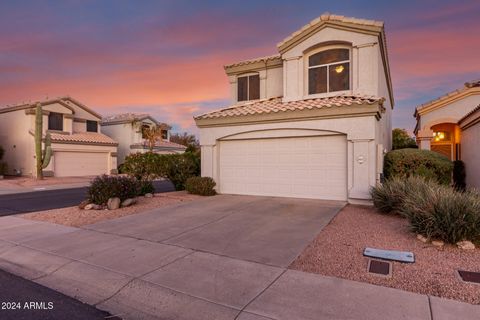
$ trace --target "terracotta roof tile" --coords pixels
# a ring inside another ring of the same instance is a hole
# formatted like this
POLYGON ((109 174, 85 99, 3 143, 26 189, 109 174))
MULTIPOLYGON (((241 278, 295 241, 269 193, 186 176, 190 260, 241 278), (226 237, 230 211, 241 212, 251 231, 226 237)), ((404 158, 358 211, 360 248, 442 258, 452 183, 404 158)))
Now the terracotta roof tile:
POLYGON ((102 119, 102 123, 122 122, 125 121, 141 120, 150 117, 150 115, 145 113, 121 113, 123 114, 119 114, 111 115, 107 116, 102 119))
POLYGON ((88 143, 92 143, 117 145, 117 142, 111 138, 105 135, 100 133, 88 132, 82 133, 65 134, 57 133, 51 133, 52 142, 69 142, 88 143))
MULTIPOLYGON (((164 140, 160 141, 157 141, 155 145, 156 147, 163 148, 172 148, 185 149, 187 148, 183 145, 168 141, 164 140)), ((146 147, 147 144, 145 143, 136 143, 131 146, 146 147)))
POLYGON ((314 109, 327 108, 335 106, 353 105, 355 104, 359 105, 372 104, 379 102, 383 102, 384 99, 379 97, 354 95, 341 95, 337 96, 286 102, 282 102, 282 98, 280 97, 256 101, 230 107, 203 114, 195 117, 196 120, 218 118, 244 116, 256 114, 267 114, 300 110, 308 109, 310 110, 314 109))
POLYGON ((239 66, 246 65, 262 61, 268 61, 282 58, 280 54, 276 54, 274 55, 267 56, 240 61, 232 64, 226 65, 225 64, 224 68, 229 68, 239 66))

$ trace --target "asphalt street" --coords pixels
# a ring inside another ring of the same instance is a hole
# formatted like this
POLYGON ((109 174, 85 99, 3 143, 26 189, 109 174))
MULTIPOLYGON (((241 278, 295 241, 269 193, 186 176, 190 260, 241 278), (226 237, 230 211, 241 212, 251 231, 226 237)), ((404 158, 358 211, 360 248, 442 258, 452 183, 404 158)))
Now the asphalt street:
POLYGON ((0 319, 5 320, 31 320, 35 319, 50 320, 62 320, 67 319, 71 320, 102 319, 121 319, 117 317, 111 317, 109 313, 99 310, 92 306, 88 305, 43 286, 22 278, 0 270, 0 319))
MULTIPOLYGON (((59 208, 78 205, 85 198, 87 187, 83 187, 79 188, 46 190, 23 193, 0 195, 0 216, 4 216, 30 212, 46 210, 59 208)), ((157 193, 173 191, 175 190, 173 184, 169 181, 162 180, 164 181, 154 181, 155 189, 157 193)))

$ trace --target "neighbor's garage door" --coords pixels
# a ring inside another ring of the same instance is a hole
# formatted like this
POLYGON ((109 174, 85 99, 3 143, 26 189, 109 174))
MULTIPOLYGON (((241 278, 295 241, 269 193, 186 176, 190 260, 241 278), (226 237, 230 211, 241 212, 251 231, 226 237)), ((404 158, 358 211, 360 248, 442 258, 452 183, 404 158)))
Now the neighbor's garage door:
POLYGON ((108 173, 108 153, 82 152, 71 152, 59 151, 54 153, 54 173, 57 177, 80 176, 87 176, 104 174, 108 173))
POLYGON ((221 193, 307 198, 319 199, 347 200, 347 154, 346 137, 342 135, 329 136, 261 139, 224 141, 220 142, 220 175, 219 184, 221 193))

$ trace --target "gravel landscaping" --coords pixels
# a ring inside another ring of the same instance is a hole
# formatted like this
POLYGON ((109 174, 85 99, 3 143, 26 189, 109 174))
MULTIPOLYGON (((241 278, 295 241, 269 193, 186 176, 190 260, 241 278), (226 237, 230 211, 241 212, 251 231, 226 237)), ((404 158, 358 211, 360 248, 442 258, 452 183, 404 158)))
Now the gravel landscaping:
POLYGON ((114 219, 124 216, 140 213, 152 209, 166 206, 185 201, 191 201, 199 198, 200 196, 188 194, 186 191, 177 191, 179 192, 157 193, 153 198, 137 197, 137 203, 131 206, 114 210, 81 210, 77 206, 36 212, 20 215, 21 217, 32 220, 45 221, 53 223, 76 227, 87 225, 106 220, 114 219))
POLYGON ((292 264, 290 268, 307 272, 315 273, 406 290, 423 294, 431 295, 458 300, 474 304, 480 304, 480 284, 466 283, 460 280, 456 272, 457 269, 480 272, 480 249, 470 250, 462 250, 448 244, 443 247, 436 247, 429 243, 424 243, 418 240, 415 235, 409 231, 407 221, 397 216, 380 215, 374 208, 370 207, 347 205, 317 237, 292 264), (393 262, 392 278, 386 278, 366 273, 368 260, 362 254, 365 247, 406 251, 412 251, 415 255, 416 262, 412 264, 393 262))

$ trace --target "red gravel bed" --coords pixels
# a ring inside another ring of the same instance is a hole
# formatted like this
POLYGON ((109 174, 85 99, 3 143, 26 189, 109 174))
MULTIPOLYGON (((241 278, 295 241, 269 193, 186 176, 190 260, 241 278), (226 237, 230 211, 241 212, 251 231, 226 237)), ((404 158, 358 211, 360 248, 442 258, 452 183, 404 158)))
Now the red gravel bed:
POLYGON ((473 304, 480 304, 480 284, 466 283, 460 280, 456 270, 460 269, 470 271, 480 272, 480 249, 464 251, 449 244, 440 249, 428 243, 423 243, 416 239, 416 235, 409 231, 407 221, 401 217, 381 215, 374 208, 361 206, 347 205, 334 219, 328 226, 324 228, 316 238, 292 264, 290 268, 302 271, 364 282, 430 295, 459 300, 473 304), (368 259, 362 255, 365 247, 397 250, 414 252, 416 262, 412 264, 393 262, 392 278, 385 278, 367 273, 367 267, 368 259))

